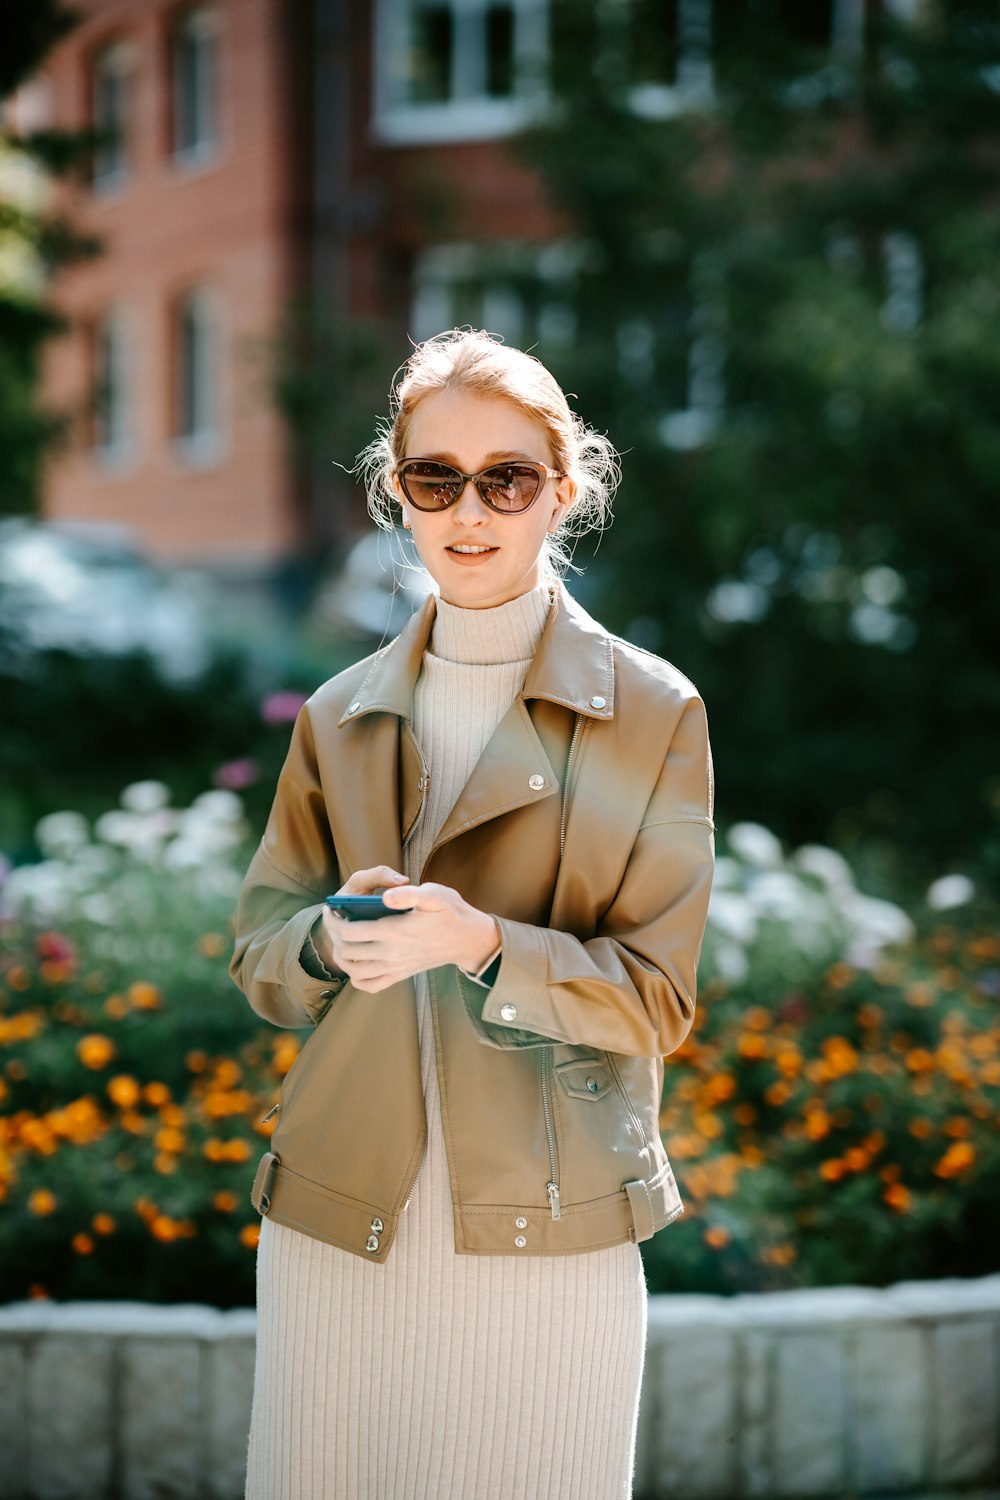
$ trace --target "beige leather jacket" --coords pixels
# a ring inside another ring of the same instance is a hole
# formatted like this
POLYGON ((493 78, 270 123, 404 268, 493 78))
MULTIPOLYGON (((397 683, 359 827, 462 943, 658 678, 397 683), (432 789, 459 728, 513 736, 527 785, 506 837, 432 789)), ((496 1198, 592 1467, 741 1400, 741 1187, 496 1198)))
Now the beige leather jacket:
MULTIPOLYGON (((525 1255, 581 1252, 648 1237, 684 1210, 657 1127, 664 1063, 689 1032, 714 859, 713 782, 705 709, 692 684, 673 666, 610 635, 561 588, 519 698, 503 718, 434 843, 421 877, 446 884, 498 919, 503 952, 486 986, 448 965, 429 973, 443 1124, 451 1175, 456 1253, 525 1255)), ((354 871, 384 863, 400 869, 403 846, 419 820, 428 776, 410 726, 411 700, 436 608, 431 597, 390 645, 322 685, 299 714, 265 831, 241 890, 231 974, 257 1013, 280 1026, 314 1028, 281 1087, 278 1123, 257 1172, 251 1201, 270 1218, 376 1262, 386 1260, 422 1163, 427 1135, 412 980, 372 995, 309 973, 301 953, 326 896, 354 871)))

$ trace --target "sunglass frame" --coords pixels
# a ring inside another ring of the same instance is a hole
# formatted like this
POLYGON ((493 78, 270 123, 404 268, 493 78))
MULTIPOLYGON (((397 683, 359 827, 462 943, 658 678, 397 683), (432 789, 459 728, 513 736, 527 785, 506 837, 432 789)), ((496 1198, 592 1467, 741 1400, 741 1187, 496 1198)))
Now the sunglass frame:
POLYGON ((440 513, 450 508, 459 500, 467 483, 472 482, 484 504, 499 516, 523 515, 537 501, 549 478, 563 478, 563 474, 539 462, 520 459, 491 464, 474 474, 468 474, 440 460, 412 457, 401 462, 395 469, 395 474, 409 503, 424 513, 440 513), (502 508, 493 503, 486 494, 480 481, 484 476, 505 468, 528 468, 535 472, 538 481, 536 490, 527 504, 517 509, 502 508), (448 471, 461 481, 453 497, 444 505, 426 506, 414 499, 406 483, 406 472, 418 464, 433 464, 448 471))

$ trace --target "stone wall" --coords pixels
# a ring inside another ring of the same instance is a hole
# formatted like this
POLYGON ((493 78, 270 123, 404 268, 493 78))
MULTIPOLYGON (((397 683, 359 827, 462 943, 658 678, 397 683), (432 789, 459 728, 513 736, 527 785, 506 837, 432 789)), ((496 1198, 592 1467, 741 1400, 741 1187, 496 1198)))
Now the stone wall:
MULTIPOLYGON (((652 1297, 637 1456, 636 1500, 772 1500, 832 1497, 964 1495, 966 1500, 1000 1500, 1000 1281, 1000 1275, 974 1280, 899 1284, 884 1290, 849 1287, 734 1297, 652 1297)), ((0 1308, 0 1500, 240 1500, 252 1388, 255 1317, 253 1311, 138 1304, 29 1302, 0 1308)))

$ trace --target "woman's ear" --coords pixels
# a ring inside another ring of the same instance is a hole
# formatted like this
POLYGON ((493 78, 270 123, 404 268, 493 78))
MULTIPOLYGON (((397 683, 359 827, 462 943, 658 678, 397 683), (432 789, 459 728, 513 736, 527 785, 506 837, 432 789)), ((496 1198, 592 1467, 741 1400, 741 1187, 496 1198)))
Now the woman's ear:
POLYGON ((547 530, 549 535, 553 535, 565 519, 576 499, 578 488, 576 481, 568 476, 562 476, 557 485, 557 502, 552 514, 547 530))
POLYGON ((401 522, 404 528, 408 530, 412 530, 406 498, 398 477, 393 475, 392 482, 396 500, 400 507, 401 515, 401 522))

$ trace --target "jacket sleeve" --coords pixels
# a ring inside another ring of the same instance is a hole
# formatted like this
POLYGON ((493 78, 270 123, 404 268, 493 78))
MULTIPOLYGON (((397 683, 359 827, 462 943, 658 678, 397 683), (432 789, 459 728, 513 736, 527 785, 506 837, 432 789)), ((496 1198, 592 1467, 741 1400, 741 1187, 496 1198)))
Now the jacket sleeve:
POLYGON ((297 719, 264 834, 244 879, 237 906, 235 944, 229 972, 255 1012, 278 1026, 301 1027, 315 1024, 347 980, 331 977, 315 952, 310 934, 323 909, 323 897, 339 884, 336 858, 316 762, 311 723, 307 704, 297 719))
POLYGON ((603 917, 596 937, 583 941, 569 933, 497 917, 502 943, 500 965, 491 988, 467 982, 461 984, 467 1010, 483 1042, 503 1049, 565 1042, 635 1056, 665 1056, 678 1048, 690 1031, 695 1013, 696 971, 705 929, 714 864, 714 782, 704 705, 696 697, 685 705, 632 847, 621 884, 603 917))

